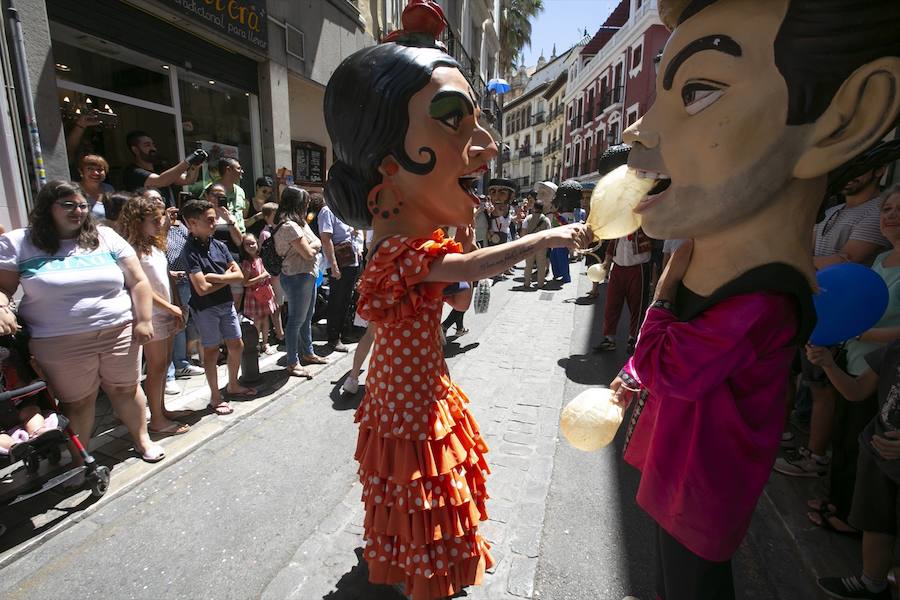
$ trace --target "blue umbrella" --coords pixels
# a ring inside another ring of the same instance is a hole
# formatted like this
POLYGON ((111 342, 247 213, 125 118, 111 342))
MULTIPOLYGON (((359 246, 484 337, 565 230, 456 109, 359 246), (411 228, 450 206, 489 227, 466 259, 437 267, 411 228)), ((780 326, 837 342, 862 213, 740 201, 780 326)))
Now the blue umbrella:
POLYGON ((494 78, 489 81, 487 85, 488 90, 497 94, 500 95, 504 94, 510 91, 511 88, 509 84, 505 79, 499 78, 494 78))

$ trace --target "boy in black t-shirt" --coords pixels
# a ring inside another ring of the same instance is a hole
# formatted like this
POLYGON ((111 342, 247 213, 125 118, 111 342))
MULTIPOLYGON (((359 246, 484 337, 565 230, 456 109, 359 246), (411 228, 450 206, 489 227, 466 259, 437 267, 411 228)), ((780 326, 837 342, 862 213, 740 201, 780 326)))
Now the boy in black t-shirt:
POLYGON ((220 342, 224 339, 227 348, 228 382, 225 396, 235 398, 251 398, 256 396, 257 390, 239 385, 238 376, 243 346, 239 320, 229 287, 232 283, 243 282, 243 274, 223 242, 212 238, 217 218, 215 207, 209 201, 195 200, 185 204, 181 211, 182 217, 191 233, 184 250, 191 287, 190 309, 201 338, 203 364, 211 394, 209 407, 220 415, 232 414, 233 410, 227 402, 223 401, 218 384, 217 363, 220 342))
POLYGON ((887 585, 887 576, 893 564, 893 552, 898 530, 898 517, 900 513, 900 495, 897 488, 900 483, 900 339, 866 356, 869 367, 858 377, 854 377, 837 367, 830 349, 809 346, 806 353, 812 364, 822 367, 834 387, 849 401, 862 401, 877 391, 879 411, 861 434, 856 480, 849 520, 852 526, 863 531, 863 573, 859 576, 822 578, 817 581, 819 585, 830 597, 858 599, 891 600, 891 595, 887 585))

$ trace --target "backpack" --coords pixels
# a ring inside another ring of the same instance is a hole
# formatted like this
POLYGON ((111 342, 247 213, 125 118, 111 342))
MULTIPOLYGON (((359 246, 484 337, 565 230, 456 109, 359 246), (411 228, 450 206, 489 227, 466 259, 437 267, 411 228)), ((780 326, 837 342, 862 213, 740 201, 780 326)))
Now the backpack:
POLYGON ((278 231, 284 223, 281 223, 273 230, 271 235, 266 239, 260 247, 260 257, 267 272, 273 277, 280 276, 284 258, 276 252, 275 237, 278 231))

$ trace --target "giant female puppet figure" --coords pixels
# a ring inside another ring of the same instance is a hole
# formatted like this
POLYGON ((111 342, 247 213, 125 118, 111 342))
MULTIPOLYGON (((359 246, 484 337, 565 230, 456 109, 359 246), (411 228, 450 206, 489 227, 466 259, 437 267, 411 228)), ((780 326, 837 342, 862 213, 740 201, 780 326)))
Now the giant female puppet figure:
POLYGON ((815 283, 810 244, 812 228, 829 173, 876 143, 894 127, 900 110, 900 3, 895 0, 660 0, 660 13, 673 31, 659 66, 656 104, 623 135, 633 147, 628 164, 659 183, 636 208, 650 237, 694 239, 675 253, 647 313, 634 356, 611 386, 623 402, 638 399, 625 459, 642 471, 636 502, 658 523, 658 595, 664 600, 734 599, 730 560, 742 540, 777 453, 791 359, 815 323, 810 299, 815 283))
POLYGON ((356 455, 366 511, 364 556, 372 583, 403 584, 406 594, 417 600, 449 597, 468 585, 477 584, 492 561, 487 544, 478 531, 478 521, 485 519, 487 464, 483 455, 487 448, 468 409, 466 396, 454 385, 443 359, 440 324, 443 302, 464 311, 471 299, 471 290, 445 297, 453 282, 480 280, 498 274, 535 252, 551 246, 587 247, 591 234, 579 224, 547 231, 498 246, 476 251, 472 223, 479 200, 472 187, 498 152, 488 132, 479 123, 480 111, 476 98, 458 65, 434 40, 445 24, 439 6, 429 1, 413 0, 403 14, 404 31, 392 35, 386 43, 364 49, 348 57, 333 74, 325 93, 325 118, 337 160, 329 172, 325 190, 326 202, 341 220, 356 227, 374 227, 374 241, 368 266, 360 278, 358 312, 376 329, 365 396, 355 416, 360 428, 356 455), (457 226, 456 240, 444 238, 439 226, 457 226))

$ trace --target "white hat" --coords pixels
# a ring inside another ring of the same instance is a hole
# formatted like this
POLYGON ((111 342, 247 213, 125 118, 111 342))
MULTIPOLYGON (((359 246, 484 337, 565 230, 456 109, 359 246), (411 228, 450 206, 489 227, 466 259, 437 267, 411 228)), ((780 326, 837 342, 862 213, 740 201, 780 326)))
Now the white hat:
POLYGON ((538 193, 544 189, 548 190, 550 193, 555 195, 558 187, 556 184, 551 181, 545 181, 536 183, 535 188, 538 193))

